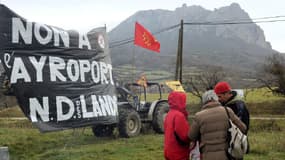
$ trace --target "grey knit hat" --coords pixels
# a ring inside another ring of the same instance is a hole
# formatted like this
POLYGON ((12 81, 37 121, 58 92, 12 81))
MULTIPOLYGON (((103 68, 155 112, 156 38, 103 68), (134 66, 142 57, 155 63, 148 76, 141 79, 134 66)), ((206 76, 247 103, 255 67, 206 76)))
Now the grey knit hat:
POLYGON ((210 101, 218 101, 218 98, 216 94, 213 90, 208 90, 210 91, 206 91, 202 96, 202 103, 205 104, 210 101))

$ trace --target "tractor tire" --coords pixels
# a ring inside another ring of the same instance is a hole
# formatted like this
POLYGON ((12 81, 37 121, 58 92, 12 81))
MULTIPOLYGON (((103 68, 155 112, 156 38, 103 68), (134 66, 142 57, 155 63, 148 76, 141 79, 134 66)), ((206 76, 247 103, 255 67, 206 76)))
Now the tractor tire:
POLYGON ((164 121, 167 114, 169 110, 169 106, 167 102, 161 102, 157 104, 155 108, 153 116, 154 116, 153 119, 153 123, 152 121, 153 128, 156 133, 162 133, 160 134, 164 133, 164 121))
POLYGON ((133 109, 132 108, 120 107, 119 110, 119 119, 118 128, 120 136, 123 137, 127 138, 134 137, 138 135, 139 135, 142 126, 140 117, 138 113, 133 109))
POLYGON ((92 131, 95 136, 100 137, 108 137, 112 136, 114 128, 115 128, 115 125, 109 124, 111 125, 97 125, 92 127, 92 131))

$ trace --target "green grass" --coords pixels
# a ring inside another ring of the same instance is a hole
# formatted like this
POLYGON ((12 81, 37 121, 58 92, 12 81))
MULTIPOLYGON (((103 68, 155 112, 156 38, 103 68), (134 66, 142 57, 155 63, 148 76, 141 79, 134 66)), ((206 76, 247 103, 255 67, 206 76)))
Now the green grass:
MULTIPOLYGON (((43 159, 48 160, 92 160, 96 159, 105 160, 163 160, 163 135, 151 133, 141 135, 137 137, 126 139, 115 136, 107 138, 98 138, 93 136, 90 128, 81 128, 74 130, 67 130, 42 134, 36 129, 27 125, 27 128, 19 128, 16 126, 0 126, 0 146, 9 146, 10 160, 39 160, 43 159)), ((249 134, 249 138, 251 149, 251 153, 245 156, 245 160, 263 160, 268 159, 277 160, 281 160, 285 159, 285 128, 284 130, 285 124, 284 120, 265 121, 263 120, 252 120, 249 134)))
MULTIPOLYGON (((187 104, 198 104, 200 103, 200 99, 192 94, 191 93, 187 93, 187 104)), ((152 101, 153 100, 155 100, 159 98, 159 95, 157 94, 149 94, 147 98, 152 101)), ((168 100, 167 99, 169 94, 167 93, 163 93, 162 95, 162 99, 168 100)))
MULTIPOLYGON (((263 88, 261 89, 255 89, 249 90, 247 95, 245 99, 245 101, 247 104, 249 110, 252 115, 260 115, 264 116, 264 115, 268 116, 275 115, 281 115, 281 116, 285 115, 285 97, 283 96, 277 96, 268 91, 268 89, 263 88)), ((200 99, 192 94, 191 93, 187 93, 187 108, 190 112, 191 113, 196 113, 200 108, 200 99)), ((22 117, 24 116, 20 108, 16 107, 11 107, 13 108, 3 109, 5 110, 0 110, 0 117, 22 117)), ((148 94, 147 96, 147 100, 149 101, 153 101, 158 99, 159 98, 158 94, 148 94)), ((163 93, 161 98, 167 100, 168 96, 168 93, 163 93)))
MULTIPOLYGON (((47 133, 41 133, 27 120, 21 120, 9 119, 12 117, 21 117, 24 115, 18 107, 14 107, 0 111, 0 136, 0 146, 9 146, 10 160, 67 160, 92 160, 96 159, 105 160, 163 160, 163 135, 155 134, 152 132, 148 132, 137 137, 127 139, 121 138, 116 134, 112 137, 106 138, 100 138, 94 137, 90 128, 80 128, 73 130, 69 130, 47 133)), ((251 150, 250 154, 246 155, 244 159, 249 160, 285 160, 285 120, 251 120, 249 135, 250 146, 251 150)), ((261 89, 249 93, 246 98, 246 102, 252 116, 285 117, 285 101, 284 97, 279 97, 268 93, 265 89, 261 89)), ((187 107, 191 115, 200 110, 199 99, 191 94, 187 92, 187 107)), ((163 99, 167 99, 168 94, 163 94, 163 99)), ((157 95, 153 94, 152 98, 157 100, 157 95)))
POLYGON ((249 92, 248 93, 246 97, 246 99, 245 97, 247 103, 258 103, 269 102, 273 102, 277 101, 284 100, 285 98, 284 96, 280 96, 274 95, 266 88, 260 88, 256 89, 252 89, 244 90, 245 91, 249 92))
POLYGON ((275 160, 284 160, 285 158, 285 140, 284 136, 285 132, 283 131, 264 131, 260 132, 251 132, 249 133, 250 147, 251 151, 250 154, 246 155, 244 159, 253 160, 268 160, 266 159, 275 160))
POLYGON ((247 106, 249 111, 251 115, 258 116, 262 116, 275 117, 273 116, 285 117, 285 100, 277 100, 275 101, 271 101, 260 103, 247 103, 247 106))
POLYGON ((140 160, 147 159, 151 160, 162 159, 163 155, 163 135, 152 134, 146 135, 142 135, 129 139, 112 137, 110 138, 98 138, 94 137, 90 129, 88 127, 82 134, 82 129, 77 129, 75 133, 71 130, 50 133, 42 134, 35 129, 4 128, 1 128, 0 135, 0 146, 8 146, 10 154, 11 160, 37 160, 41 159, 50 160, 62 160, 66 159, 73 160, 90 160, 94 159, 111 160, 140 160))
POLYGON ((24 115, 20 108, 17 106, 13 106, 15 107, 6 108, 2 110, 0 110, 0 117, 23 117, 24 115))

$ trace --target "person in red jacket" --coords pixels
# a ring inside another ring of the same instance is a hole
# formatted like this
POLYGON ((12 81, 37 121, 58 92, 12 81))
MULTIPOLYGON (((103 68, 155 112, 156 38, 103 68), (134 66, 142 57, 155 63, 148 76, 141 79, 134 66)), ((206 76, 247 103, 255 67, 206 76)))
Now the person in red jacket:
POLYGON ((188 114, 186 110, 186 93, 174 91, 169 94, 168 98, 168 102, 170 107, 170 110, 166 116, 164 123, 164 156, 166 160, 189 160, 189 155, 190 151, 189 147, 190 141, 188 137, 189 128, 190 128, 187 118, 188 114))

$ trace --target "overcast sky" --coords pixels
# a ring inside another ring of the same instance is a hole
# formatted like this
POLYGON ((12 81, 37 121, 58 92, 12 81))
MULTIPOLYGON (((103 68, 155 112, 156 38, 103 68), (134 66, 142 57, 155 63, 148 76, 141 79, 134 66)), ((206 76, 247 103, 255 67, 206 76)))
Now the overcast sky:
MULTIPOLYGON (((234 0, 236 1, 228 0, 0 0, 0 3, 4 4, 17 13, 30 21, 38 22, 59 27, 66 29, 74 29, 85 32, 92 29, 92 28, 104 26, 106 24, 108 30, 110 30, 127 18, 139 10, 160 9, 175 10, 175 8, 180 7, 185 3, 188 6, 195 5, 199 5, 206 9, 212 10, 223 6, 227 6, 234 2, 238 3, 250 16, 251 18, 255 18, 275 16, 285 16, 285 0, 234 0)), ((285 52, 285 22, 277 22, 273 23, 257 24, 265 31, 266 40, 270 42, 273 48, 281 52, 285 52)))

